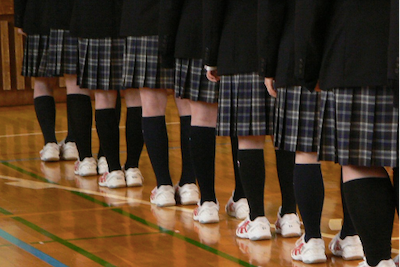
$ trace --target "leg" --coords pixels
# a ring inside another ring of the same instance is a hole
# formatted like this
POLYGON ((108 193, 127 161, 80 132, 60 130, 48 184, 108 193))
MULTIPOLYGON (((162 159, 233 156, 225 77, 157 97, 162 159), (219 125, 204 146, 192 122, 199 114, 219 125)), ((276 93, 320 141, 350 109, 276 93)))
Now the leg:
POLYGON ((141 88, 140 93, 142 104, 143 117, 142 119, 143 135, 147 150, 157 181, 157 187, 153 190, 150 198, 151 202, 159 206, 168 206, 175 205, 176 203, 174 195, 175 194, 169 170, 169 161, 168 138, 165 117, 165 113, 167 102, 167 91, 164 89, 157 89, 141 88))
POLYGON ((193 184, 196 182, 196 178, 194 172, 191 159, 189 143, 190 132, 191 118, 191 112, 189 100, 177 98, 174 98, 180 117, 180 134, 181 150, 182 168, 182 172, 179 184, 180 188, 186 184, 193 184))
POLYGON ((77 86, 77 75, 64 75, 67 89, 67 105, 68 127, 68 136, 65 141, 65 143, 71 142, 75 142, 79 153, 79 160, 82 161, 86 158, 92 158, 92 149, 91 145, 92 137, 92 118, 93 114, 89 89, 82 89, 77 86))
POLYGON ((35 78, 34 91, 34 105, 37 118, 43 134, 45 147, 40 151, 40 157, 42 161, 58 161, 60 158, 60 152, 59 148, 55 134, 55 123, 56 115, 55 102, 53 96, 53 88, 56 82, 56 78, 50 78, 39 77, 35 78))
POLYGON ((249 204, 250 213, 249 214, 249 218, 240 223, 236 231, 236 236, 243 238, 248 238, 251 240, 271 239, 270 225, 267 218, 265 217, 264 204, 265 169, 264 154, 264 150, 265 136, 239 136, 239 142, 238 161, 240 176, 245 194, 249 204))
POLYGON ((192 113, 192 117, 190 135, 190 150, 192 162, 201 193, 201 198, 199 207, 195 209, 193 219, 202 223, 208 223, 219 222, 219 218, 218 214, 219 208, 215 194, 215 142, 216 140, 215 131, 217 116, 217 103, 212 104, 204 102, 198 102, 190 101, 190 105, 192 113))
POLYGON ((144 143, 142 129, 142 109, 141 102, 140 93, 138 89, 128 89, 124 91, 125 100, 127 105, 126 120, 126 135, 127 157, 124 167, 127 184, 127 186, 142 186, 144 178, 142 174, 139 169, 139 161, 140 157, 143 147, 144 143))
POLYGON ((381 260, 391 260, 391 238, 395 208, 395 198, 392 184, 386 170, 382 167, 343 166, 343 186, 344 194, 351 218, 363 244, 365 254, 368 265, 376 266, 381 260))

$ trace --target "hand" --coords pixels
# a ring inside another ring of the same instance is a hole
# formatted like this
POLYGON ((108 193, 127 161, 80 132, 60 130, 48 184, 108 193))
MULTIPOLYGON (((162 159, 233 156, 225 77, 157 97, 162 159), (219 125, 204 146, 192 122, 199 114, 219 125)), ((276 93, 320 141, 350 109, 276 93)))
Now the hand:
POLYGON ((317 92, 320 92, 321 90, 319 86, 319 82, 317 82, 316 87, 313 89, 317 92))
POLYGON ((212 71, 207 71, 207 74, 206 75, 209 81, 216 82, 220 81, 220 78, 217 73, 217 70, 210 70, 212 71))
POLYGON ((17 31, 18 34, 25 36, 27 36, 27 34, 20 28, 18 28, 17 31))
POLYGON ((276 98, 277 96, 277 92, 273 85, 274 81, 274 78, 265 78, 264 83, 267 88, 268 92, 272 97, 276 98))

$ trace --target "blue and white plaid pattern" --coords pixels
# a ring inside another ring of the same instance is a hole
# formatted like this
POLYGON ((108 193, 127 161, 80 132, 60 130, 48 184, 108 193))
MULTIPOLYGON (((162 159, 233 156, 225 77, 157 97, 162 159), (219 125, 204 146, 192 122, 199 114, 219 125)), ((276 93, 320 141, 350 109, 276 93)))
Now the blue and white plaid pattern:
POLYGON ((175 76, 175 96, 178 98, 189 99, 193 101, 200 101, 208 103, 214 103, 218 102, 218 95, 219 83, 212 82, 207 79, 206 75, 206 71, 204 68, 203 61, 200 59, 176 59, 175 76))
POLYGON ((23 63, 21 73, 22 76, 29 77, 51 77, 46 73, 48 46, 48 35, 28 35, 25 39, 24 52, 23 63))
POLYGON ((68 74, 73 75, 77 74, 78 60, 78 38, 72 37, 69 32, 70 31, 59 29, 51 29, 49 37, 48 62, 46 72, 49 76, 63 76, 64 74, 68 74))
POLYGON ((365 87, 361 88, 347 88, 335 89, 321 93, 321 104, 320 133, 321 137, 319 151, 319 159, 337 162, 342 165, 373 166, 383 166, 394 167, 398 166, 398 109, 393 107, 393 95, 391 90, 384 87, 365 87))
POLYGON ((159 88, 164 89, 173 89, 174 85, 174 70, 161 68, 159 62, 160 58, 158 52, 158 36, 146 36, 142 37, 126 37, 126 50, 124 56, 124 62, 123 67, 124 86, 127 88, 148 88, 155 89, 159 88))
POLYGON ((320 93, 316 92, 311 92, 304 88, 295 86, 297 87, 279 88, 277 90, 277 98, 275 110, 274 139, 275 147, 294 152, 298 151, 307 152, 317 152, 318 140, 318 123, 319 107, 320 93))
POLYGON ((222 136, 230 136, 232 135, 243 136, 273 135, 273 116, 275 99, 269 96, 263 81, 256 72, 248 74, 241 74, 222 76, 220 83, 217 129, 217 135, 222 136))
POLYGON ((93 90, 99 89, 104 90, 119 90, 124 89, 123 84, 122 69, 123 71, 123 55, 125 47, 125 39, 121 38, 111 38, 93 39, 79 38, 79 66, 78 83, 81 88, 85 88, 93 90))

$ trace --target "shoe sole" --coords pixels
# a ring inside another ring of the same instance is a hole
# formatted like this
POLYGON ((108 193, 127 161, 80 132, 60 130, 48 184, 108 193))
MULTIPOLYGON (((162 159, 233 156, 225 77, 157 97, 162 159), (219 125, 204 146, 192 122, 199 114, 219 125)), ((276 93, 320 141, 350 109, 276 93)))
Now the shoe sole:
POLYGON ((97 175, 97 171, 94 172, 82 173, 78 171, 79 172, 74 172, 75 174, 80 176, 83 177, 91 176, 95 176, 97 175))
POLYGON ((298 237, 302 235, 301 231, 300 233, 292 232, 293 233, 288 233, 284 235, 280 233, 279 234, 283 235, 281 236, 285 238, 298 237))
POLYGON ((301 259, 303 258, 301 255, 297 256, 293 256, 292 254, 292 258, 293 260, 302 261, 304 263, 309 264, 318 263, 322 263, 327 261, 327 260, 326 256, 325 258, 320 257, 322 258, 301 259))
POLYGON ((183 205, 193 205, 198 203, 199 199, 193 199, 182 201, 182 199, 180 199, 180 203, 183 205))
POLYGON ((202 224, 207 224, 218 223, 219 221, 219 215, 217 220, 217 218, 215 218, 201 219, 197 216, 198 217, 193 216, 193 220, 198 222, 202 224))
POLYGON ((127 183, 127 187, 139 187, 143 186, 143 184, 139 182, 133 182, 131 183, 127 183))
POLYGON ((272 235, 264 234, 266 235, 257 236, 249 237, 249 240, 255 241, 260 240, 267 240, 271 239, 272 235))
POLYGON ((60 160, 60 158, 58 157, 52 157, 48 158, 41 158, 41 161, 46 162, 56 162, 60 160))
POLYGON ((158 207, 164 207, 175 206, 176 204, 176 202, 174 201, 163 203, 158 203, 154 200, 150 199, 150 203, 154 204, 158 207))

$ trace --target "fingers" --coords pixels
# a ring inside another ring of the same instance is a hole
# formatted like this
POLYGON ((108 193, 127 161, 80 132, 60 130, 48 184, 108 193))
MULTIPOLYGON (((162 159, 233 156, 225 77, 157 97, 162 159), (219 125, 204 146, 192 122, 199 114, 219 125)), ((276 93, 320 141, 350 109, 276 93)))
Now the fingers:
POLYGON ((277 93, 274 87, 273 82, 274 81, 273 78, 265 78, 264 83, 266 87, 268 92, 271 96, 275 98, 277 97, 277 93))

